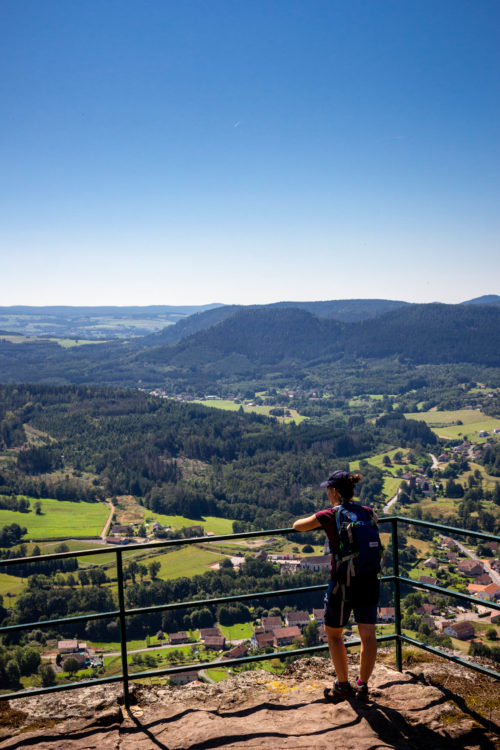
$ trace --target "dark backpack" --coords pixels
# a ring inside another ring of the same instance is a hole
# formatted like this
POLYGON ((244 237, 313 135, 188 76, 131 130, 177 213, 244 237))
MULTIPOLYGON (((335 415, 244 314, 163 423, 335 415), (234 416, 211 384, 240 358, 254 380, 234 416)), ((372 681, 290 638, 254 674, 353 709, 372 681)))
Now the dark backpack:
POLYGON ((372 573, 377 574, 380 570, 380 560, 383 549, 376 523, 372 514, 368 509, 356 503, 346 503, 337 507, 336 520, 338 535, 338 549, 332 552, 336 580, 338 585, 334 588, 342 587, 343 599, 348 598, 348 589, 354 578, 359 575, 363 575, 372 573))

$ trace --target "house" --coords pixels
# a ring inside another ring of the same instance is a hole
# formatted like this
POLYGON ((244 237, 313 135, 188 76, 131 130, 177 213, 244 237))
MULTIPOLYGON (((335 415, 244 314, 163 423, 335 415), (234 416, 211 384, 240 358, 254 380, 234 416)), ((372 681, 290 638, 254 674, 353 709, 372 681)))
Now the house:
POLYGON ((436 558, 435 557, 431 557, 424 561, 423 565, 428 568, 434 569, 438 567, 438 562, 436 558))
POLYGON ((475 578, 475 583, 480 585, 484 585, 486 586, 492 583, 492 581, 490 577, 487 573, 483 573, 483 574, 475 578))
POLYGON ((487 601, 495 600, 500 597, 500 586, 494 583, 490 583, 489 585, 482 585, 474 583, 467 586, 469 592, 472 596, 476 596, 487 601))
POLYGON ((466 559, 458 561, 458 570, 465 575, 473 577, 483 574, 483 568, 482 564, 471 559, 466 559))
POLYGON ((489 432, 485 430, 481 430, 480 432, 479 430, 478 436, 481 438, 487 437, 489 436, 489 432))
POLYGON ((449 537, 443 537, 442 541, 442 545, 450 549, 454 548, 456 545, 456 541, 449 537))
POLYGON ((208 636, 204 639, 203 643, 205 648, 215 650, 221 650, 225 648, 225 640, 224 636, 218 635, 220 636, 208 636))
POLYGON ((261 550, 255 555, 255 559, 265 561, 267 561, 268 557, 267 553, 263 550, 261 550))
POLYGON ((226 659, 239 658, 244 657, 247 653, 247 646, 243 644, 239 644, 228 651, 220 659, 226 659))
POLYGON ((456 638, 460 640, 466 640, 474 636, 474 627, 470 621, 461 621, 457 622, 444 624, 443 631, 446 634, 456 638))
POLYGON ((60 654, 66 654, 71 653, 85 651, 87 650, 87 644, 82 642, 78 642, 75 638, 70 640, 64 640, 58 641, 57 647, 60 654))
POLYGON ((279 560, 278 562, 280 566, 280 575, 291 575, 295 574, 300 567, 302 561, 298 560, 279 560))
POLYGON ((274 635, 272 632, 268 633, 262 632, 254 632, 254 633, 251 639, 251 644, 254 649, 264 649, 269 646, 273 648, 274 642, 274 635))
POLYGON ((61 662, 64 669, 64 664, 67 659, 71 658, 76 660, 78 664, 79 668, 85 667, 90 662, 89 655, 86 651, 84 653, 80 652, 76 652, 68 653, 61 657, 61 662))
POLYGON ((438 462, 444 462, 448 461, 448 455, 445 453, 443 453, 438 456, 438 462))
POLYGON ((313 619, 316 620, 317 624, 319 625, 323 625, 324 623, 324 609, 318 609, 314 608, 313 611, 313 619))
POLYGON ((129 534, 131 530, 129 526, 128 525, 124 525, 116 524, 118 525, 113 525, 111 528, 111 533, 114 534, 129 534))
POLYGON ((301 570, 308 570, 312 571, 317 572, 325 568, 329 569, 331 564, 331 559, 330 555, 315 556, 311 556, 304 558, 300 561, 299 568, 301 570))
POLYGON ((287 646, 292 644, 294 640, 301 637, 301 632, 298 626, 294 625, 294 626, 282 628, 278 628, 273 631, 274 637, 274 645, 277 647, 287 646))
POLYGON ((281 616, 268 616, 262 618, 262 626, 265 632, 272 632, 276 628, 282 627, 282 621, 281 616))
POLYGON ((285 622, 288 627, 295 626, 301 627, 306 625, 310 623, 310 617, 308 612, 302 611, 295 612, 289 612, 285 614, 285 622))
POLYGON ((319 641, 323 644, 328 642, 328 637, 327 637, 325 628, 324 624, 320 624, 318 629, 319 641))
POLYGON ((435 615, 439 614, 439 610, 432 604, 427 603, 423 603, 421 607, 417 609, 417 613, 423 615, 435 615))
POLYGON ((212 636, 221 636, 222 634, 220 630, 216 627, 211 627, 207 628, 200 628, 200 637, 202 640, 207 637, 212 636))
POLYGON ((395 621, 395 607, 379 607, 377 613, 377 618, 379 622, 389 623, 395 621))
POLYGON ((190 534, 194 536, 202 536, 204 535, 204 531, 202 526, 198 525, 194 525, 189 527, 184 527, 184 531, 186 535, 190 534))
POLYGON ((174 685, 184 685, 190 682, 196 681, 199 679, 198 672, 193 670, 175 674, 170 675, 170 683, 174 685))
POLYGON ((188 635, 184 630, 179 632, 173 633, 168 635, 168 639, 170 644, 174 645, 175 644, 186 643, 189 639, 188 635))

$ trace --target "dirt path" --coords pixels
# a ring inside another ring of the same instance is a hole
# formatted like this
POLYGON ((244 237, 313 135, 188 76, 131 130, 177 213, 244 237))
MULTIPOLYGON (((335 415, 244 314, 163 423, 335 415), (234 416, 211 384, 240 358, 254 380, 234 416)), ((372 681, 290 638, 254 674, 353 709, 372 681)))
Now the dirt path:
POLYGON ((115 507, 111 501, 109 501, 111 508, 108 518, 104 526, 100 536, 104 540, 107 535, 108 529, 111 523, 113 515, 115 511, 115 507))

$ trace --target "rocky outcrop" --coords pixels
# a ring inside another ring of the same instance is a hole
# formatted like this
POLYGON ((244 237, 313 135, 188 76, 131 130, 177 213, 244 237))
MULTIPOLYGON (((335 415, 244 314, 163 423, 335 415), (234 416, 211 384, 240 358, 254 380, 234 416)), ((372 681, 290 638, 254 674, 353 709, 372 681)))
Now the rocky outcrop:
POLYGON ((461 748, 475 750, 499 748, 500 688, 499 683, 449 663, 418 663, 401 673, 380 663, 375 669, 368 702, 353 700, 335 705, 325 701, 322 690, 332 682, 332 670, 327 659, 314 658, 296 661, 279 677, 262 670, 246 672, 214 685, 195 683, 182 687, 134 686, 132 708, 128 713, 121 704, 122 695, 119 686, 90 687, 58 694, 14 700, 0 708, 0 750, 32 748, 39 750, 75 750, 88 749, 150 750, 154 748, 205 750, 216 748, 231 750, 247 748, 298 749, 323 748, 349 750, 370 750, 386 748, 440 750, 461 748))

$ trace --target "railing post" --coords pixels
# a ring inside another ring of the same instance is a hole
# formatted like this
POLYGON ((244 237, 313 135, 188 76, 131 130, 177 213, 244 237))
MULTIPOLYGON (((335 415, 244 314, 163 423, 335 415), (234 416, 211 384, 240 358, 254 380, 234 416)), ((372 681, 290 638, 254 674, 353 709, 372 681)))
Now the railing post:
POLYGON ((116 549, 117 575, 119 611, 121 647, 122 676, 124 696, 124 704, 126 709, 130 709, 129 683, 127 651, 126 623, 124 593, 123 568, 122 563, 122 550, 116 549))
POLYGON ((398 533, 397 518, 392 518, 392 540, 393 562, 393 570, 395 578, 394 585, 395 626, 396 638, 396 667, 398 671, 402 672, 402 661, 401 618, 400 595, 399 566, 398 533))

